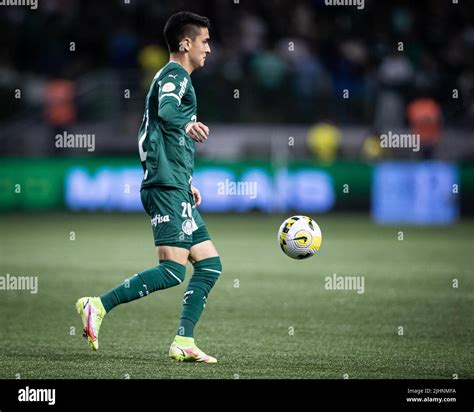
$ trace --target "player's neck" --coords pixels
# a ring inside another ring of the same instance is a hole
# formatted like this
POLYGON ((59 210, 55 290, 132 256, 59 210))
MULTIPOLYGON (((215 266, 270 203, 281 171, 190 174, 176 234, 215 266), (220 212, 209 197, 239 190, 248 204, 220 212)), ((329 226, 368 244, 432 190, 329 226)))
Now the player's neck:
POLYGON ((188 73, 190 76, 194 69, 187 58, 185 58, 185 55, 177 54, 172 54, 171 53, 169 61, 174 62, 181 65, 188 73))

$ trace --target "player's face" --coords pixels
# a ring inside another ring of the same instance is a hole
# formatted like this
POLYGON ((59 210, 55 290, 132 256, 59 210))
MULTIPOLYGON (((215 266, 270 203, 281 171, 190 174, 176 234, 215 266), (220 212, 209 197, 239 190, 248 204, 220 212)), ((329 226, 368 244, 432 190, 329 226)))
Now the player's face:
POLYGON ((198 68, 204 66, 205 62, 207 56, 211 51, 209 44, 209 32, 207 28, 201 28, 200 33, 191 44, 192 44, 190 51, 190 55, 191 61, 194 67, 198 68))

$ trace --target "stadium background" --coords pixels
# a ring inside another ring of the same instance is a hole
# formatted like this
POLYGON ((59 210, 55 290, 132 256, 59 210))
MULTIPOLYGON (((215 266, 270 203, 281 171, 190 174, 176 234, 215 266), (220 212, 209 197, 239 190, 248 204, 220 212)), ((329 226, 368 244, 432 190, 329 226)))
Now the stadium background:
POLYGON ((91 377, 108 378, 436 378, 473 377, 471 346, 472 341, 474 145, 474 29, 472 4, 435 1, 365 1, 364 6, 327 6, 324 1, 138 1, 38 1, 38 9, 5 6, 0 9, 0 168, 1 250, 0 275, 38 276, 39 292, 0 291, 0 315, 3 327, 0 378, 44 378, 91 377), (209 141, 198 147, 194 183, 203 193, 202 211, 223 260, 225 273, 210 296, 208 307, 196 332, 201 345, 221 359, 216 368, 170 364, 165 353, 175 330, 183 289, 173 288, 113 311, 103 324, 100 353, 88 353, 73 304, 79 296, 104 292, 137 271, 157 264, 149 226, 138 196, 141 173, 137 150, 137 132, 143 113, 144 96, 151 79, 168 58, 161 30, 170 13, 188 9, 211 18, 211 54, 204 69, 192 75, 198 98, 198 119, 212 128, 209 141), (298 263, 283 256, 276 241, 276 231, 285 217, 298 213, 311 215, 322 226, 323 244, 319 256, 298 263), (381 147, 381 135, 414 133, 422 131, 420 150, 381 147), (326 289, 325 278, 335 275, 365 277, 365 292, 326 289), (57 134, 95 136, 93 150, 55 147, 57 134), (218 191, 221 183, 256 183, 257 195, 218 191), (432 109, 427 124, 419 125, 409 105, 420 98, 432 109))

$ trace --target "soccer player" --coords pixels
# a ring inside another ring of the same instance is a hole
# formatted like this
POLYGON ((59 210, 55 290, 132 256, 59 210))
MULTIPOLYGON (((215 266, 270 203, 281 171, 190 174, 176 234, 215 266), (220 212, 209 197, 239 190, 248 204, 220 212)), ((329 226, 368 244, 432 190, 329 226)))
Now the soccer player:
POLYGON ((181 284, 185 277, 186 261, 190 261, 195 268, 185 292, 180 320, 176 335, 169 349, 169 357, 175 360, 214 363, 218 360, 202 352, 194 343, 194 328, 205 306, 209 293, 222 271, 220 257, 210 238, 205 225, 197 209, 201 201, 200 191, 191 185, 194 162, 195 142, 201 143, 207 140, 210 128, 197 121, 197 110, 196 97, 190 76, 193 71, 204 66, 206 58, 210 52, 209 39, 209 19, 189 12, 180 12, 170 17, 165 25, 164 34, 170 54, 169 62, 157 73, 152 82, 146 98, 145 112, 139 132, 139 152, 144 175, 141 187, 141 199, 146 212, 150 215, 153 234, 160 265, 138 273, 115 288, 99 297, 83 297, 77 301, 76 308, 81 316, 84 327, 84 334, 92 351, 98 349, 99 330, 105 314, 117 306, 148 295, 153 292, 181 284))

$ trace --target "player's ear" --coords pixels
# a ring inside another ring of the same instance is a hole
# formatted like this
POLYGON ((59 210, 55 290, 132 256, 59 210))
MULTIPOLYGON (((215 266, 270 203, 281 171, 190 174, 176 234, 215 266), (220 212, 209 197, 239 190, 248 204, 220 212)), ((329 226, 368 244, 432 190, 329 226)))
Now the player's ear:
POLYGON ((186 38, 182 40, 179 45, 179 51, 184 52, 188 52, 190 48, 190 43, 188 38, 186 38))

